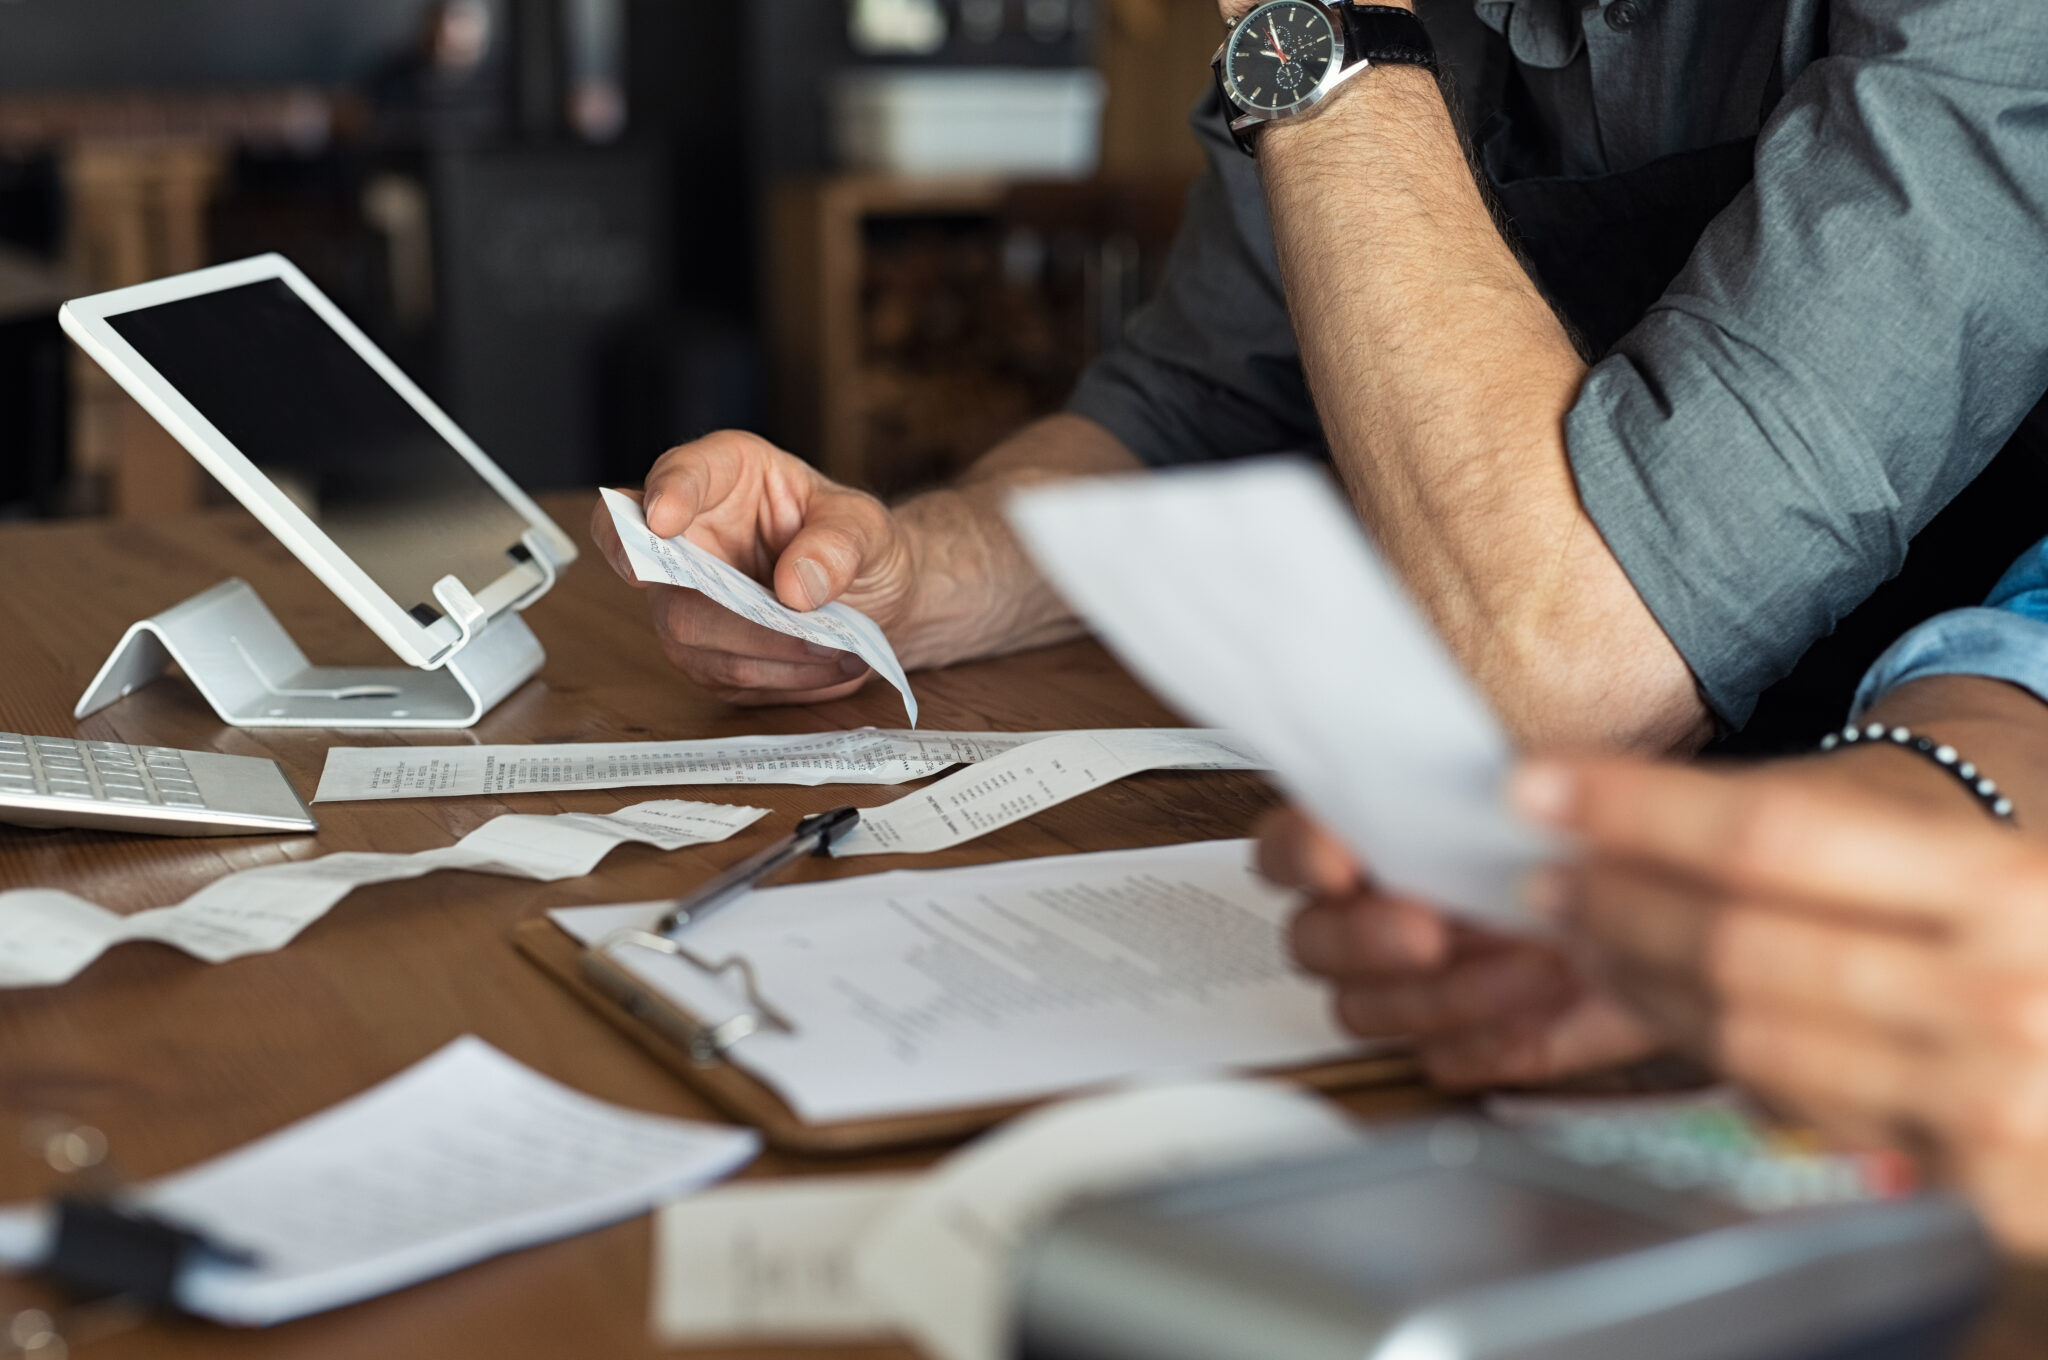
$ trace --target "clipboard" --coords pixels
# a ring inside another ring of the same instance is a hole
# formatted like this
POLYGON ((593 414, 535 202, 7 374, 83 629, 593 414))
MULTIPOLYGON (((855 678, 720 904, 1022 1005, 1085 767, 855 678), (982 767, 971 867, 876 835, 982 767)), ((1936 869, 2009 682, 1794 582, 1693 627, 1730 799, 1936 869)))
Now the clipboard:
MULTIPOLYGON (((545 917, 521 923, 510 932, 513 943, 527 959, 642 1048, 727 1118, 757 1128, 769 1145, 780 1151, 814 1157, 850 1157, 960 1141, 1057 1096, 985 1106, 953 1108, 926 1113, 816 1124, 803 1121, 772 1089, 728 1058, 729 1051, 762 1026, 758 1016, 753 1026, 709 1025, 636 983, 628 989, 607 988, 585 968, 586 948, 545 917)), ((1382 1053, 1266 1073, 1323 1092, 1413 1081, 1417 1070, 1412 1054, 1382 1053)), ((693 965, 715 971, 719 966, 692 960, 693 965)))

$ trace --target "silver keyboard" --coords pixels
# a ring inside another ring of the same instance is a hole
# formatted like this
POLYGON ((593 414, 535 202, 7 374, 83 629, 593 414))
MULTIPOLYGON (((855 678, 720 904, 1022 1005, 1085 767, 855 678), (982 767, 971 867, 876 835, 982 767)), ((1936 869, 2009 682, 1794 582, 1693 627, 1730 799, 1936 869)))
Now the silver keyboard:
POLYGON ((77 827, 176 835, 308 832, 316 829, 315 821, 276 761, 150 746, 0 733, 0 823, 42 828, 77 827))

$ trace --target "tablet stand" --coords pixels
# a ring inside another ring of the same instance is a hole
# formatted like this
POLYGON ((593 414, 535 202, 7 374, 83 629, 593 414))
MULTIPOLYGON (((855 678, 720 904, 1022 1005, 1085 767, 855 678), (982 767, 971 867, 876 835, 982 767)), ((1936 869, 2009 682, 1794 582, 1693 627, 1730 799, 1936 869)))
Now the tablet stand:
POLYGON ((445 577, 433 588, 436 599, 462 636, 437 667, 314 667, 252 587, 233 578, 131 626, 76 706, 74 716, 82 719, 158 678, 175 663, 226 723, 247 727, 384 728, 467 728, 541 668, 546 653, 517 611, 554 584, 553 558, 528 534, 528 551, 546 575, 543 584, 492 620, 455 577, 445 577))

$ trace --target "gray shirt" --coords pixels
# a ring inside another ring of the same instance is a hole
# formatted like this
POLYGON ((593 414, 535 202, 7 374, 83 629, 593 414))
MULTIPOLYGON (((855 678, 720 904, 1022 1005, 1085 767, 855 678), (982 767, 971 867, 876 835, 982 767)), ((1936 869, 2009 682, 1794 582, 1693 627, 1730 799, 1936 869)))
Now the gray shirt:
MULTIPOLYGON (((1506 36, 1523 93, 1512 174, 1593 176, 1756 135, 1755 179, 1709 227, 1684 270, 1646 317, 1595 365, 1566 424, 1570 457, 1586 509, 1723 720, 1740 726, 1761 691, 1903 563, 1909 539, 1989 461, 2048 387, 2048 15, 2035 0, 1637 0, 1635 22, 1607 21, 1603 4, 1543 0, 1424 0, 1424 17, 1469 98, 1481 23, 1506 36)), ((1132 320, 1125 348, 1098 359, 1075 389, 1070 408, 1102 423, 1148 463, 1162 465, 1320 446, 1321 437, 1288 317, 1255 164, 1231 145, 1212 95, 1192 119, 1211 166, 1193 188, 1159 296, 1132 320)), ((1468 104, 1468 123, 1491 112, 1468 104)))

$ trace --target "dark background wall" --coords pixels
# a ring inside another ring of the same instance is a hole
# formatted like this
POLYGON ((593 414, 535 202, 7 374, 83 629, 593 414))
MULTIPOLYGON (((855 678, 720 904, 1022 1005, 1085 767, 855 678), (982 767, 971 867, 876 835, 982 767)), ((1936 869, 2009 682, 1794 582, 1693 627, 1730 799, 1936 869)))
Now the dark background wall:
MULTIPOLYGON (((327 83, 352 81, 366 74, 382 53, 402 42, 417 24, 426 0, 105 0, 0 0, 0 89, 183 88, 229 84, 327 83)), ((677 7, 694 7, 694 0, 673 0, 677 7)))

